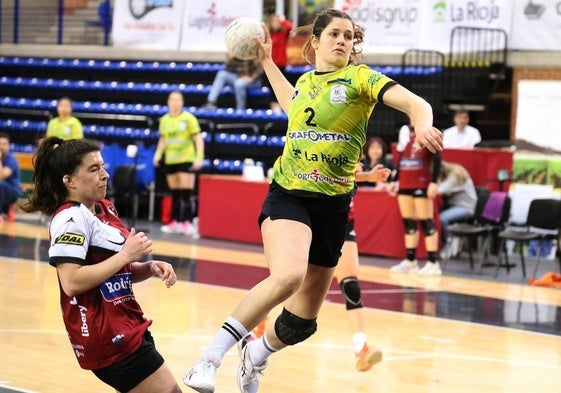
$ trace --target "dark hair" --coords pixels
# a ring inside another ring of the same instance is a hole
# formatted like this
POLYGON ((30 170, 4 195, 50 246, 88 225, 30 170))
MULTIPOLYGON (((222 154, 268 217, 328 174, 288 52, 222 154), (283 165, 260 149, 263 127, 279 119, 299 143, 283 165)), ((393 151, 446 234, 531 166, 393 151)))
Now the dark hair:
POLYGON ((63 96, 58 99, 57 103, 58 105, 61 101, 65 100, 69 101, 72 105, 72 99, 68 96, 63 96))
POLYGON ((469 111, 467 109, 461 108, 459 109, 454 112, 454 116, 461 114, 467 114, 469 117, 469 111))
POLYGON ((318 13, 313 23, 298 28, 293 31, 295 35, 306 33, 310 35, 302 49, 302 55, 305 61, 313 65, 315 64, 315 57, 312 57, 311 50, 311 41, 313 36, 320 38, 321 34, 328 25, 336 18, 342 18, 351 21, 353 28, 353 46, 348 64, 356 64, 358 55, 361 53, 361 50, 357 49, 357 45, 363 42, 364 34, 360 26, 354 22, 352 18, 345 12, 332 8, 328 8, 318 13))
POLYGON ((368 138, 363 148, 363 153, 365 157, 365 158, 369 160, 368 153, 368 151, 370 147, 373 143, 377 143, 381 146, 382 150, 382 158, 383 158, 387 155, 388 151, 388 147, 384 140, 378 137, 371 137, 369 138, 368 138))
POLYGON ((6 133, 0 132, 0 138, 4 138, 8 140, 9 142, 10 140, 10 138, 8 134, 6 133))
POLYGON ((34 173, 32 179, 34 185, 34 189, 26 202, 22 203, 20 207, 27 212, 34 212, 38 211, 51 216, 67 197, 68 193, 63 181, 63 176, 73 174, 82 163, 83 157, 87 154, 93 152, 100 151, 101 147, 97 141, 85 139, 64 140, 57 137, 49 137, 43 140, 33 158, 34 173))

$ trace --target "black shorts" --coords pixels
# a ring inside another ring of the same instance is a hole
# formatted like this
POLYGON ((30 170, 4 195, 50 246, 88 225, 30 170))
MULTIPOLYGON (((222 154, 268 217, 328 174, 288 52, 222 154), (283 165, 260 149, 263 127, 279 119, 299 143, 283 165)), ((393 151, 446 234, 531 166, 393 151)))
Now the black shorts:
POLYGON ((348 220, 346 227, 345 241, 357 242, 356 241, 355 223, 355 219, 350 219, 352 220, 348 220))
POLYGON ((130 391, 132 389, 161 367, 164 363, 164 358, 157 352, 151 333, 147 330, 143 337, 142 343, 138 350, 126 358, 111 365, 103 368, 92 371, 98 378, 118 391, 122 393, 130 391))
POLYGON ((415 189, 399 189, 398 191, 398 195, 409 195, 414 197, 415 198, 427 198, 427 188, 417 188, 415 189))
POLYGON ((165 167, 165 173, 168 174, 174 174, 179 172, 183 172, 187 173, 194 172, 193 168, 192 167, 193 162, 184 162, 186 163, 172 164, 166 164, 165 167))
POLYGON ((266 218, 274 219, 287 219, 300 222, 308 226, 312 231, 312 240, 307 261, 311 264, 330 268, 336 266, 340 257, 346 233, 351 195, 343 197, 331 198, 307 197, 294 195, 287 192, 275 183, 272 183, 263 205, 259 219, 260 226, 266 218))

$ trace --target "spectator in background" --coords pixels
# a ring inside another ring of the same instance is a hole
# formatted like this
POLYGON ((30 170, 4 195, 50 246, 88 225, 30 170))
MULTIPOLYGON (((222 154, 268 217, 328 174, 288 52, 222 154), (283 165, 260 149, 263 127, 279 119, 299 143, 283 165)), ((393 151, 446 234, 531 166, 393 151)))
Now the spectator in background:
POLYGON ((80 139, 84 137, 82 125, 78 119, 72 116, 72 100, 68 97, 63 97, 59 99, 57 106, 57 116, 49 121, 46 134, 47 137, 54 136, 67 140, 72 139, 80 139))
POLYGON ((167 104, 170 111, 161 118, 159 128, 160 136, 153 159, 154 166, 159 166, 161 158, 165 154, 164 160, 167 184, 172 194, 172 221, 168 224, 161 227, 163 233, 182 233, 190 235, 195 232, 192 224, 193 212, 191 205, 191 198, 195 184, 195 171, 201 170, 204 159, 204 142, 200 133, 200 126, 196 117, 190 113, 183 110, 184 102, 182 93, 176 90, 169 95, 167 104))
MULTIPOLYGON (((385 168, 389 169, 392 173, 395 169, 395 166, 391 161, 387 159, 388 148, 386 143, 380 137, 371 137, 367 140, 363 150, 363 154, 364 156, 361 162, 363 171, 367 172, 373 170, 377 165, 381 165, 385 168)), ((356 184, 359 186, 363 186, 374 187, 380 190, 391 191, 394 186, 394 182, 370 182, 366 181, 356 184)), ((389 180, 392 181, 391 173, 389 180)))
POLYGON ((464 221, 473 217, 477 202, 477 196, 474 184, 468 172, 463 166, 454 163, 442 162, 438 179, 438 194, 442 195, 443 201, 443 207, 440 212, 440 216, 442 239, 443 247, 441 251, 441 258, 446 259, 451 257, 457 247, 453 243, 447 232, 448 225, 460 221, 464 221))
POLYGON ((216 109, 218 98, 224 86, 231 86, 234 90, 236 102, 236 109, 241 110, 246 110, 247 92, 247 88, 257 87, 261 86, 261 77, 263 73, 263 69, 258 59, 246 60, 241 60, 229 55, 222 70, 218 71, 212 84, 210 92, 207 98, 207 103, 200 108, 203 109, 216 109))
POLYGON ((447 129, 443 133, 443 140, 444 148, 471 149, 475 147, 475 145, 481 142, 481 136, 478 129, 469 125, 470 118, 468 110, 461 109, 456 112, 454 116, 454 121, 455 125, 447 129))
MULTIPOLYGON (((20 178, 19 165, 17 160, 10 152, 10 140, 8 135, 4 133, 0 133, 0 213, 1 213, 10 205, 14 203, 22 193, 20 182, 20 178)), ((3 216, 0 214, 0 225, 3 221, 3 216)))
MULTIPOLYGON (((284 15, 274 14, 271 14, 267 20, 267 24, 272 43, 272 59, 282 73, 286 76, 285 69, 288 64, 287 49, 288 41, 293 25, 290 21, 286 19, 284 15)), ((268 80, 268 78, 264 78, 266 84, 271 90, 272 98, 270 104, 270 108, 276 113, 280 113, 283 111, 275 98, 274 93, 268 80)))
POLYGON ((413 125, 404 125, 400 130, 397 148, 398 156, 398 176, 399 180, 398 203, 403 222, 405 233, 406 258, 389 270, 398 273, 417 273, 421 275, 442 275, 440 265, 437 260, 438 234, 434 220, 434 205, 433 201, 438 192, 437 183, 441 161, 440 153, 431 153, 417 142, 413 125), (416 254, 419 241, 418 224, 425 235, 425 245, 428 255, 428 261, 423 268, 419 269, 416 254))

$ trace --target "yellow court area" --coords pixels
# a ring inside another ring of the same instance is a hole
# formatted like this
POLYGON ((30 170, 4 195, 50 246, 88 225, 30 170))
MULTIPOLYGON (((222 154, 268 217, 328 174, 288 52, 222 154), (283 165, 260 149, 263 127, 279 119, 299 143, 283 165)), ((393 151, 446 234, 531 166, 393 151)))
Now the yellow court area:
MULTIPOLYGON (((423 307, 425 315, 366 308, 365 314, 370 342, 383 350, 384 359, 369 372, 360 374, 354 370, 354 357, 344 305, 327 301, 320 315, 318 332, 306 342, 279 352, 271 357, 261 384, 260 392, 334 392, 357 393, 376 392, 401 393, 476 392, 485 393, 508 392, 557 392, 561 385, 561 336, 434 317, 436 307, 442 307, 444 303, 434 301, 440 292, 490 296, 501 299, 535 305, 537 312, 545 307, 558 313, 557 318, 542 314, 543 319, 560 324, 561 293, 557 290, 445 276, 426 281, 411 277, 393 278, 386 269, 363 265, 361 280, 396 285, 404 292, 415 293, 415 288, 425 294, 422 304, 416 303, 415 297, 403 296, 403 311, 423 307)), ((25 240, 25 247, 36 247, 36 258, 24 259, 0 256, 0 386, 18 388, 35 392, 113 392, 90 373, 80 369, 71 350, 61 319, 55 270, 39 258, 41 241, 47 235, 45 226, 19 223, 5 224, 0 228, 2 256, 8 243, 25 240)), ((135 292, 146 315, 155 321, 151 327, 158 349, 166 359, 184 392, 192 391, 181 383, 182 374, 193 364, 244 292, 240 289, 183 281, 168 289, 156 278, 135 286, 135 292)), ((192 258, 198 264, 217 262, 225 268, 234 265, 264 266, 262 254, 254 252, 157 240, 154 248, 156 254, 192 258)), ((238 362, 236 350, 232 348, 218 371, 216 393, 238 392, 235 379, 238 362)), ((381 292, 376 296, 392 296, 381 292)))

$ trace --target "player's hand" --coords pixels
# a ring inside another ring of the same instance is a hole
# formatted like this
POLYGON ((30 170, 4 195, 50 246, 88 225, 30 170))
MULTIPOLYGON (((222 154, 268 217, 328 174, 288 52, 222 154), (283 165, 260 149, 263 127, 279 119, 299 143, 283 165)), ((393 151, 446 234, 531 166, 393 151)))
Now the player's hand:
POLYGON ((152 241, 148 238, 144 232, 140 232, 136 233, 134 226, 130 231, 129 235, 124 244, 121 250, 125 255, 130 256, 131 262, 140 260, 152 253, 152 241))
POLYGON ((376 164, 372 169, 366 172, 363 173, 368 176, 368 182, 385 182, 389 177, 391 173, 391 171, 389 168, 385 168, 382 164, 376 164))
POLYGON ((435 153, 443 150, 443 139, 441 131, 434 127, 429 127, 427 128, 415 128, 416 142, 421 146, 427 148, 430 152, 435 153))
POLYGON ((434 199, 438 194, 438 186, 436 183, 432 182, 430 182, 428 187, 427 190, 427 197, 430 199, 434 199))
POLYGON ((157 260, 152 260, 154 261, 150 261, 150 266, 151 272, 161 278, 162 280, 168 288, 172 286, 176 283, 177 277, 175 273, 172 265, 166 262, 157 260))
POLYGON ((153 166, 155 167, 159 167, 160 162, 160 158, 154 157, 153 160, 153 166))
POLYGON ((202 169, 204 162, 204 160, 202 159, 196 159, 193 163, 192 165, 193 169, 198 171, 198 170, 202 169))
POLYGON ((258 56, 259 60, 263 62, 265 60, 271 58, 272 48, 272 41, 270 35, 269 30, 266 24, 262 22, 262 28, 264 32, 264 39, 262 40, 258 37, 254 37, 254 41, 255 41, 258 47, 258 56))

